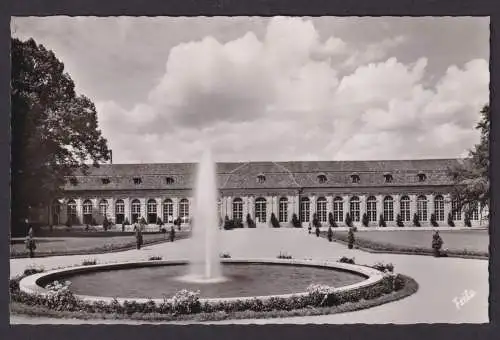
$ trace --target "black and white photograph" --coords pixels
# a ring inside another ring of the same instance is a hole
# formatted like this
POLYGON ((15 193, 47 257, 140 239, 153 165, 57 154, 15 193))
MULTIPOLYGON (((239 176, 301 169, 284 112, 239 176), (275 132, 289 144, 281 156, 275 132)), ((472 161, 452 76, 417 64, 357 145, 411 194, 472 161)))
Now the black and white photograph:
POLYGON ((11 171, 9 308, 11 324, 211 324, 489 324, 490 128, 490 19, 486 17, 322 17, 258 16, 171 17, 11 16, 11 171))

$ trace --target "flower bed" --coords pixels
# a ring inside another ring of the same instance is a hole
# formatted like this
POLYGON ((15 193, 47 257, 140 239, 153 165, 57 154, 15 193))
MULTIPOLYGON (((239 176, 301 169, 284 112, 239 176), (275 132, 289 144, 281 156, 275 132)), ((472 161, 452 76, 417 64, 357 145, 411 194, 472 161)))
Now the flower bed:
POLYGON ((306 293, 285 296, 267 297, 258 297, 247 299, 207 300, 199 300, 198 293, 184 290, 169 298, 164 298, 162 302, 150 300, 144 302, 140 301, 119 301, 115 299, 108 301, 88 301, 77 296, 67 289, 67 285, 53 284, 49 294, 28 293, 20 290, 19 283, 26 275, 12 279, 10 284, 11 308, 15 311, 34 315, 44 311, 45 315, 64 317, 77 317, 86 318, 90 316, 102 318, 129 318, 133 316, 137 318, 163 320, 178 320, 193 319, 216 320, 222 318, 260 317, 264 315, 268 317, 278 316, 309 315, 311 309, 322 309, 321 314, 345 311, 346 306, 355 310, 387 302, 407 296, 415 292, 418 286, 413 280, 398 274, 385 273, 382 278, 369 285, 361 285, 356 288, 348 290, 336 289, 332 287, 315 285, 310 286, 306 293))

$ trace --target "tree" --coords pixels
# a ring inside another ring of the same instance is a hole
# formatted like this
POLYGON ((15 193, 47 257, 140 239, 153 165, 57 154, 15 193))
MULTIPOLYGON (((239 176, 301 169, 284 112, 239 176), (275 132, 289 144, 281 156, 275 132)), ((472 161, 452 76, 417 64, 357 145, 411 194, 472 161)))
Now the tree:
POLYGON ((353 228, 349 228, 348 235, 348 248, 351 249, 352 249, 355 241, 355 238, 353 228))
POLYGON ((300 228, 302 227, 301 223, 298 218, 297 216, 298 215, 294 213, 292 216, 292 225, 296 228, 300 228))
POLYGON ((109 152, 106 141, 98 127, 96 108, 89 98, 76 94, 74 82, 64 70, 64 64, 58 60, 53 52, 31 39, 24 42, 13 38, 11 42, 11 120, 12 134, 11 183, 12 201, 11 212, 14 226, 20 219, 29 215, 30 207, 42 207, 61 195, 65 184, 69 181, 75 183, 77 170, 87 173, 90 163, 97 167, 101 161, 109 161, 109 152))
POLYGON ((469 151, 469 157, 458 165, 449 169, 449 175, 453 180, 455 185, 451 195, 453 200, 457 202, 459 206, 463 208, 467 214, 478 202, 481 213, 485 207, 489 207, 490 195, 489 172, 489 146, 490 120, 491 114, 490 107, 487 103, 481 110, 481 118, 476 127, 481 133, 480 141, 473 149, 469 151))

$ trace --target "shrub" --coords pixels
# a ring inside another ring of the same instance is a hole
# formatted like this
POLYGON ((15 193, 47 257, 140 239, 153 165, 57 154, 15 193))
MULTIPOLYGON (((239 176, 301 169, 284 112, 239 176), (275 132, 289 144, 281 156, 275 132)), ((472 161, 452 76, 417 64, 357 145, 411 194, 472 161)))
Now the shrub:
POLYGON ((40 266, 32 265, 28 265, 24 270, 24 275, 27 276, 35 274, 44 272, 44 267, 40 266))
POLYGON ((107 218, 107 216, 104 216, 103 223, 103 227, 104 231, 108 230, 108 229, 110 226, 110 224, 107 218))
POLYGON ((82 265, 84 266, 95 265, 97 264, 97 260, 95 259, 86 259, 82 261, 82 265))
POLYGON ((377 262, 372 266, 371 267, 380 271, 385 272, 389 272, 393 273, 394 271, 394 265, 391 263, 389 263, 385 264, 381 262, 377 262))
POLYGON ((162 256, 151 256, 147 259, 150 261, 159 261, 163 259, 162 256))
POLYGON ((246 221, 248 226, 248 228, 254 228, 256 227, 255 223, 251 217, 252 216, 248 213, 246 217, 246 221))
POLYGON ((440 255, 440 251, 443 244, 443 241, 441 237, 437 231, 433 234, 432 245, 432 247, 434 251, 434 256, 438 257, 440 255))
POLYGON ((49 292, 54 293, 60 292, 68 290, 71 283, 70 281, 66 281, 62 282, 58 281, 54 281, 45 286, 45 289, 49 290, 49 292))
POLYGON ((123 223, 123 225, 130 225, 130 223, 128 217, 126 217, 123 223))
POLYGON ((232 220, 229 219, 228 215, 225 216, 224 225, 224 229, 226 230, 230 230, 234 228, 234 224, 232 220))
POLYGON ((440 226, 439 225, 436 219, 436 216, 433 212, 430 217, 430 222, 432 226, 436 227, 440 226))
POLYGON ((280 224, 274 213, 274 211, 271 215, 271 219, 270 217, 271 223, 273 228, 280 228, 280 224))
POLYGON ((420 227, 421 226, 420 221, 420 219, 417 213, 415 213, 413 217, 413 225, 417 227, 420 227))
POLYGON ((349 213, 346 213, 345 222, 346 225, 351 228, 353 226, 353 222, 351 217, 349 213))
POLYGON ((398 212, 396 219, 396 223, 398 227, 404 227, 404 223, 401 215, 398 212))
POLYGON ((235 228, 243 228, 243 224, 241 220, 240 219, 237 219, 233 220, 234 229, 235 228))
POLYGON ((185 289, 178 292, 173 296, 171 300, 172 308, 174 313, 182 314, 186 314, 195 313, 199 312, 201 305, 199 299, 199 291, 194 292, 185 289))
POLYGON ((367 213, 364 213, 362 217, 362 224, 366 227, 368 227, 369 223, 369 221, 367 213))
POLYGON ((321 224, 318 218, 317 213, 314 213, 313 216, 313 226, 316 228, 320 228, 321 226, 321 224))
POLYGON ((292 225, 296 228, 300 228, 302 227, 300 222, 298 218, 296 213, 295 212, 292 216, 292 225))
POLYGON ((447 222, 450 227, 454 227, 455 225, 454 220, 453 222, 453 217, 451 212, 449 212, 447 220, 447 222))
POLYGON ((471 216, 470 212, 467 212, 465 215, 464 222, 465 226, 470 227, 471 227, 471 219, 470 214, 471 216))
POLYGON ((380 214, 379 219, 379 227, 385 227, 387 226, 383 214, 380 214))
POLYGON ((326 285, 316 284, 312 284, 307 287, 307 292, 311 301, 313 306, 331 306, 337 304, 337 300, 334 288, 326 285))
POLYGON ((219 257, 222 258, 231 258, 231 256, 228 252, 224 252, 220 254, 219 257))
POLYGON ((337 227, 337 225, 334 219, 333 213, 331 211, 328 215, 328 219, 330 227, 335 228, 337 227))
POLYGON ((348 248, 352 250, 355 240, 353 228, 350 228, 348 234, 348 248))
POLYGON ((331 227, 331 226, 328 228, 327 237, 330 242, 332 242, 333 238, 333 231, 331 227))
POLYGON ((289 254, 285 252, 280 252, 278 256, 276 257, 279 259, 292 259, 292 256, 289 254))
POLYGON ((342 263, 355 264, 355 258, 349 258, 344 256, 337 261, 338 262, 342 263))

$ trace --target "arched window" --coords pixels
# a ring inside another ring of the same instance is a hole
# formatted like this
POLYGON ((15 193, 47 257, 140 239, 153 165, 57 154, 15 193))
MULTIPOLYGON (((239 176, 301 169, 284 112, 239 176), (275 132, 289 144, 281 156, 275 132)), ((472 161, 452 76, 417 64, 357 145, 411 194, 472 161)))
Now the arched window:
POLYGON ((410 221, 411 217, 410 206, 410 200, 408 196, 402 196, 400 200, 400 211, 401 217, 403 221, 410 221))
POLYGON ((383 205, 383 213, 384 221, 393 221, 394 219, 394 208, 393 199, 391 196, 387 196, 384 198, 383 205))
POLYGON ((458 201, 454 200, 452 202, 452 219, 455 221, 460 221, 462 218, 462 209, 458 201))
POLYGON ((168 198, 164 200, 163 205, 163 222, 167 223, 172 222, 174 221, 173 212, 173 201, 170 199, 168 198))
POLYGON ((479 205, 477 201, 476 201, 472 203, 471 204, 470 219, 473 221, 478 221, 479 219, 479 205))
POLYGON ((91 201, 89 200, 85 200, 83 203, 83 223, 86 224, 92 224, 92 214, 93 206, 91 201))
POLYGON ((445 220, 444 211, 444 199, 442 195, 437 195, 434 200, 434 202, 435 216, 437 221, 443 221, 445 220))
POLYGON ((369 222, 376 222, 377 220, 377 205, 376 198, 373 196, 369 196, 366 202, 366 207, 368 219, 369 222))
POLYGON ((320 222, 327 222, 327 201, 325 197, 319 197, 317 201, 317 216, 320 222))
POLYGON ((360 201, 359 197, 355 196, 353 196, 350 200, 350 212, 351 218, 353 222, 359 222, 360 220, 360 201))
POLYGON ((155 199, 149 199, 147 203, 147 221, 149 224, 153 224, 157 222, 157 203, 155 199))
POLYGON ((310 201, 308 197, 302 197, 300 203, 300 221, 303 222, 309 222, 310 220, 310 201))
POLYGON ((139 200, 138 199, 134 199, 131 203, 131 213, 132 221, 130 222, 134 223, 138 222, 141 212, 141 205, 139 200))
POLYGON ((334 221, 337 222, 342 222, 343 220, 344 213, 343 212, 343 199, 340 197, 335 197, 334 201, 333 202, 333 213, 334 221))
POLYGON ((232 203, 232 214, 233 220, 236 220, 243 221, 243 202, 241 198, 235 198, 232 203))
POLYGON ((184 198, 180 200, 179 205, 179 216, 181 219, 181 221, 185 223, 186 221, 189 217, 189 203, 188 199, 184 198))
POLYGON ((257 182, 260 184, 264 183, 266 181, 266 177, 262 174, 259 174, 257 177, 257 182))
POLYGON ((260 197, 256 199, 255 204, 255 214, 256 222, 259 223, 266 223, 266 216, 267 212, 266 211, 267 203, 265 198, 260 197))
POLYGON ((353 174, 352 173, 351 178, 352 183, 360 183, 360 176, 357 174, 353 174))
POLYGON ((417 214, 419 218, 420 221, 427 221, 427 200, 426 196, 422 195, 417 198, 417 214))
POLYGON ((116 201, 115 206, 115 216, 116 224, 121 224, 124 222, 125 218, 125 205, 123 200, 121 199, 120 199, 116 201))
POLYGON ((54 200, 51 207, 52 217, 52 222, 50 222, 54 225, 58 225, 61 224, 60 217, 61 210, 61 206, 58 200, 54 200))
POLYGON ((108 205, 108 201, 104 199, 102 199, 99 203, 99 215, 104 217, 107 216, 108 205))
POLYGON ((288 220, 288 199, 285 197, 281 197, 279 201, 279 222, 287 222, 288 220))
POLYGON ((77 224, 77 206, 75 201, 74 200, 70 200, 67 204, 67 213, 68 221, 72 224, 77 224))

